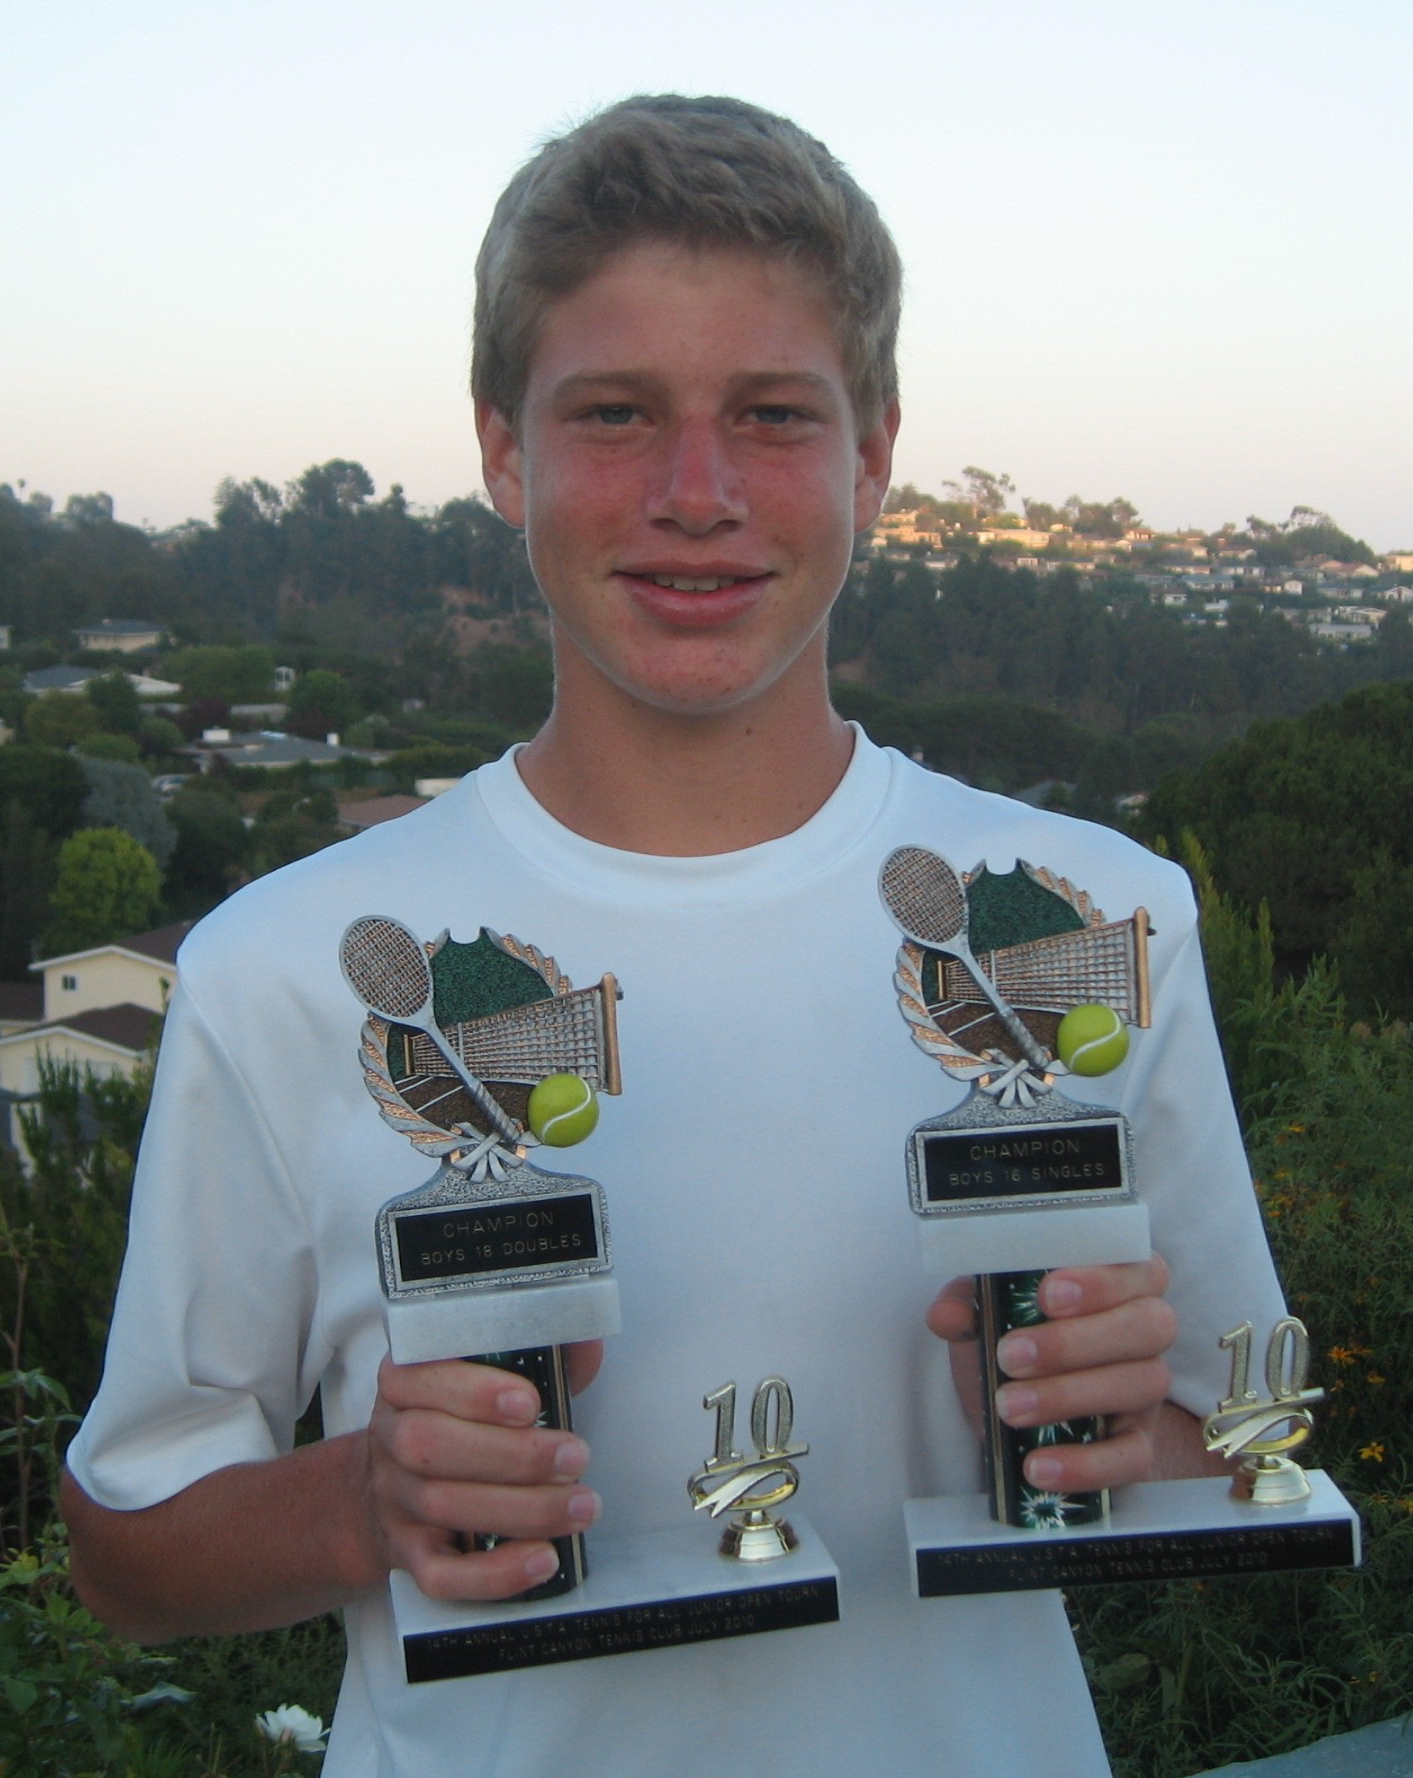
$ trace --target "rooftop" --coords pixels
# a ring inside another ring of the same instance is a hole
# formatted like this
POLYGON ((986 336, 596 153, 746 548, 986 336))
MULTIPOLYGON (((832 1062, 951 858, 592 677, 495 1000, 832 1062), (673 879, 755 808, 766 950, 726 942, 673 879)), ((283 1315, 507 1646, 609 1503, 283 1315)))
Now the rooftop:
POLYGON ((93 1009, 48 1022, 0 1041, 12 1043, 21 1038, 29 1039, 48 1031, 65 1031, 90 1038, 139 1055, 153 1047, 161 1024, 160 1014, 127 1002, 113 1006, 93 1009))
POLYGON ((157 962, 174 964, 181 943, 195 922, 186 920, 136 935, 125 936, 103 945, 91 946, 80 951, 47 957, 30 966, 34 970, 48 969, 59 963, 116 950, 129 952, 157 962))

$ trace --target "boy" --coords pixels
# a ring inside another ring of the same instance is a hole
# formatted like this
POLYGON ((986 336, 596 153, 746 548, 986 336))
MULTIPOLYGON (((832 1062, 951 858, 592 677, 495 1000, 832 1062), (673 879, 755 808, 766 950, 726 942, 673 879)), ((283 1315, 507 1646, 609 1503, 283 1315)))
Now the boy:
MULTIPOLYGON (((732 100, 626 100, 539 152, 502 196, 479 260, 473 387, 487 486, 501 515, 522 528, 553 619, 556 708, 537 739, 414 816, 251 886, 189 939, 159 1069, 104 1388, 71 1453, 66 1497, 77 1585, 94 1608, 137 1637, 257 1628, 343 1605, 351 1653, 325 1772, 643 1775, 718 1770, 724 1757, 782 1773, 1102 1773, 1106 1765, 1057 1595, 911 1601, 902 1576, 901 1499, 977 1488, 977 1446, 925 1309, 898 1159, 905 1132, 949 1097, 900 1022, 891 980, 897 935, 876 895, 878 865, 897 844, 925 843, 962 863, 1032 858, 1119 908, 1153 912, 1155 1024, 1121 1079, 1158 1241, 1181 1284, 1178 1332, 1162 1262, 1051 1273, 1045 1327, 1007 1347, 1005 1414, 1018 1425, 1106 1412, 1107 1440, 1033 1453, 1028 1472, 1039 1486, 1094 1487, 1203 1468, 1194 1417, 1222 1392, 1215 1338, 1235 1321, 1279 1314, 1206 1006, 1186 880, 1118 837, 972 792, 876 749, 828 706, 824 629, 857 533, 878 516, 896 434, 897 254, 872 205, 822 147, 787 122, 732 100), (422 1181, 428 1163, 375 1123, 354 1056, 360 1015, 338 973, 338 935, 369 911, 468 940, 483 926, 540 945, 577 981, 621 977, 624 1089, 584 1156, 610 1202, 625 1329, 607 1351, 577 1350, 584 1438, 534 1427, 534 1393, 502 1372, 459 1363, 396 1367, 388 1361, 370 1236, 379 1205, 422 1181), (435 1597, 506 1598, 553 1572, 551 1538, 598 1520, 605 1532, 682 1524, 685 1476, 705 1450, 704 1392, 773 1373, 790 1380, 810 1457, 803 1504, 842 1569, 841 1624, 408 1690, 391 1626, 385 1577, 401 1566, 435 1597), (291 1453, 293 1421, 318 1386, 327 1439, 291 1453), (475 1531, 514 1539, 467 1554, 475 1531)), ((927 1313, 966 1373, 970 1289, 956 1286, 927 1313)))

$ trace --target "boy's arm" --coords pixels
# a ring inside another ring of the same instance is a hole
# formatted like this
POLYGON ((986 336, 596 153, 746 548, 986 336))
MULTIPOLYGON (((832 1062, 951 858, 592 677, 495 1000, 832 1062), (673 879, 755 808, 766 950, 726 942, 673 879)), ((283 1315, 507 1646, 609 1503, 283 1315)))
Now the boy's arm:
MULTIPOLYGON (((1177 1316, 1165 1297, 1169 1268, 1157 1255, 1140 1263, 1054 1270, 1042 1282, 1040 1300, 1047 1322, 1010 1333, 999 1343, 998 1356, 1009 1380, 997 1395, 1002 1417, 1012 1426, 1027 1427, 1102 1413, 1108 1420, 1108 1436, 1093 1445, 1049 1445, 1026 1456, 1025 1476, 1035 1486, 1067 1492, 1091 1490, 1153 1479, 1228 1472, 1229 1465, 1204 1451, 1198 1419, 1168 1398, 1171 1379, 1165 1357, 1177 1334, 1177 1316)), ((930 1307, 927 1318, 931 1330, 950 1344, 954 1379, 969 1416, 980 1431, 980 1385, 972 1279, 953 1279, 930 1307)))
MULTIPOLYGON (((584 1529, 597 1513, 597 1498, 578 1482, 590 1455, 582 1439, 532 1425, 540 1405, 531 1385, 505 1372, 460 1361, 408 1366, 384 1362, 370 1428, 302 1447, 273 1460, 233 1465, 208 1475, 164 1502, 136 1511, 113 1511, 94 1502, 67 1472, 60 1502, 71 1536, 73 1582, 83 1602, 113 1628, 139 1642, 276 1627, 331 1610, 382 1584, 392 1567, 407 1569, 430 1597, 481 1599, 510 1597, 553 1574, 557 1559, 548 1539, 584 1529), (464 1552, 459 1541, 477 1531, 518 1539, 486 1552, 464 1552)), ((594 1345, 570 1350, 571 1374, 581 1386, 597 1368, 599 1349, 594 1345)))

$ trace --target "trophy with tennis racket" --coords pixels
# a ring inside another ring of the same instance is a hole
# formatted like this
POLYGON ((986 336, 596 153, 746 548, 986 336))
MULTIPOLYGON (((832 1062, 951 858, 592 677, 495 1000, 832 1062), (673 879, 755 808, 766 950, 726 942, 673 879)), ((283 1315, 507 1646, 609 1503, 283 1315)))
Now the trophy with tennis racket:
MULTIPOLYGON (((426 944, 394 917, 357 918, 343 935, 339 961, 365 1013, 359 1050, 365 1081, 385 1122, 440 1165, 426 1185, 388 1201, 376 1219, 376 1244, 391 1355, 399 1364, 462 1357, 525 1375, 540 1393, 542 1425, 568 1429, 571 1411, 561 1346, 618 1332, 620 1318, 602 1187, 595 1180, 536 1167, 528 1157, 582 1141, 597 1125, 597 1095, 621 1091, 614 976, 577 991, 551 958, 529 943, 482 928, 469 944, 443 934, 426 944)), ((725 1562, 699 1526, 595 1538, 591 1570, 580 1534, 555 1540, 560 1566, 550 1580, 512 1600, 487 1605, 426 1599, 405 1572, 391 1575, 392 1605, 410 1684, 826 1623, 838 1617, 836 1568, 803 1519, 779 1578, 762 1578, 755 1561, 725 1562)), ((753 1493, 785 1498, 763 1480, 802 1452, 790 1444, 791 1396, 782 1380, 758 1395, 758 1464, 738 1466, 746 1499, 731 1501, 746 1519, 760 1504, 753 1493)))
MULTIPOLYGON (((366 1013, 360 1051, 365 1080, 385 1121, 441 1165, 429 1183, 386 1204, 377 1219, 376 1239, 392 1358, 399 1364, 462 1356, 524 1375, 541 1395, 540 1425, 567 1430, 572 1424, 562 1345, 617 1332, 619 1318, 602 1187, 591 1179, 540 1170, 526 1158, 536 1146, 565 1147, 590 1135, 598 1120, 597 1094, 621 1092, 616 1026, 617 985, 612 974, 580 991, 537 948, 483 929, 472 943, 457 943, 446 933, 425 945, 403 924, 387 916, 364 916, 350 924, 340 946, 341 969, 366 1013)), ((587 1572, 581 1534, 556 1539, 560 1568, 533 1596, 550 1597, 576 1587, 587 1572)))
MULTIPOLYGON (((1054 872, 1019 860, 1008 874, 993 873, 983 861, 965 875, 924 846, 903 846, 886 858, 878 878, 883 902, 904 936, 894 975, 900 1007, 915 1042, 969 1092, 954 1110, 919 1124, 907 1139, 906 1166, 924 1266, 938 1277, 976 1277, 987 1489, 984 1501, 918 1500, 905 1504, 917 1592, 939 1595, 1334 1564, 1357 1560, 1357 1521, 1325 1477, 1318 1510, 1301 1505, 1288 1524, 1241 1512, 1222 1477, 1144 1484, 1110 1499, 1107 1491, 1068 1493, 1032 1485, 1023 1469, 1029 1452, 1048 1445, 1094 1442, 1105 1434, 1097 1417, 1019 1430, 1001 1420, 996 1395, 1005 1380, 997 1350, 1006 1333, 1043 1322, 1039 1286, 1050 1269, 1142 1260, 1150 1255, 1148 1213, 1138 1193, 1128 1120, 1115 1108, 1083 1102, 1080 1083, 1123 1066, 1131 1031, 1151 1026, 1147 912, 1109 921, 1088 894, 1054 872)), ((1286 1393, 1300 1408, 1300 1385, 1286 1393)))

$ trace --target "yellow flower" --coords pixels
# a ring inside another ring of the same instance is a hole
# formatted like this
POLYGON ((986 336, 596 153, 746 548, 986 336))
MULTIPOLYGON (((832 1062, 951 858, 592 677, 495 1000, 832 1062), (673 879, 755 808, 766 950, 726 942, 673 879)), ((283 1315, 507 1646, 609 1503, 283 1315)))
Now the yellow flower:
POLYGON ((1376 1387, 1382 1386, 1386 1380, 1384 1376, 1376 1371, 1370 1371, 1367 1375, 1366 1379, 1369 1384, 1376 1387))
POLYGON ((1342 1366, 1352 1365, 1355 1355, 1352 1350, 1343 1346, 1335 1346, 1329 1349, 1328 1356, 1335 1363, 1342 1366))
POLYGON ((1304 1134, 1306 1128, 1303 1124, 1293 1123, 1285 1127, 1290 1134, 1304 1134))
POLYGON ((1383 1443, 1375 1441, 1362 1447, 1360 1453, 1362 1459, 1383 1463, 1386 1449, 1383 1443))

